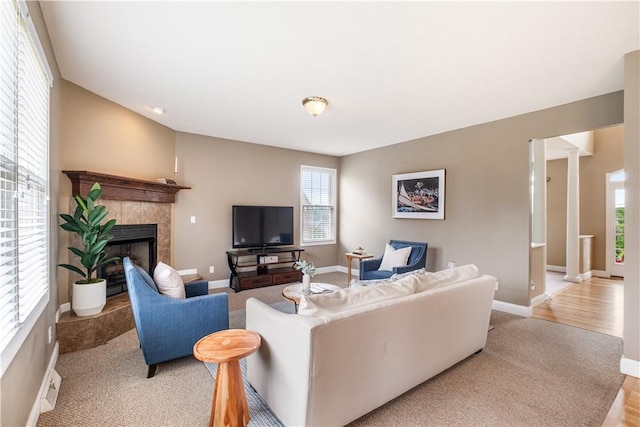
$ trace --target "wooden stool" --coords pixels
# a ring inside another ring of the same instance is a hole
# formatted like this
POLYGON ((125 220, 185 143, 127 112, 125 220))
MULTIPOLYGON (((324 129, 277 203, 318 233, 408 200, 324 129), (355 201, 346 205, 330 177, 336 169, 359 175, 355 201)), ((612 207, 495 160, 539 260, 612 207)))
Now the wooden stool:
POLYGON ((231 329, 217 332, 200 339, 194 346, 193 352, 196 359, 209 363, 218 363, 216 378, 210 416, 210 426, 238 426, 245 427, 248 423, 250 418, 239 360, 253 353, 261 346, 261 336, 254 332, 242 329, 231 329))

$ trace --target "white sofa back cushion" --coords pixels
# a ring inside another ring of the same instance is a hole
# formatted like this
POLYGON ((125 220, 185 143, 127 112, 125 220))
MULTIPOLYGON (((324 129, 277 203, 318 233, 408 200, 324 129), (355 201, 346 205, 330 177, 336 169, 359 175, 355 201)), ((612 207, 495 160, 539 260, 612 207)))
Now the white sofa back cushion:
POLYGON ((416 286, 415 292, 422 292, 427 290, 450 285, 479 277, 479 269, 473 264, 469 264, 451 269, 447 269, 436 272, 426 272, 423 274, 417 275, 418 282, 416 286))
POLYGON ((298 315, 311 316, 329 316, 345 310, 349 310, 371 304, 412 294, 415 292, 418 281, 415 277, 411 276, 396 281, 375 286, 345 288, 329 294, 301 295, 298 311, 298 315))

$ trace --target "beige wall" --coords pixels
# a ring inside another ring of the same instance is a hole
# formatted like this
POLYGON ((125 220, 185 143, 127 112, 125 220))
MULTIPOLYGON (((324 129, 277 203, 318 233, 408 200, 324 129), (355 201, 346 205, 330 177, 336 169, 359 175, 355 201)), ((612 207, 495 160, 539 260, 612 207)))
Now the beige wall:
MULTIPOLYGON (((592 270, 606 271, 606 223, 605 219, 606 209, 606 189, 605 174, 623 169, 623 154, 624 126, 615 126, 594 130, 594 155, 580 157, 579 166, 580 188, 580 234, 594 235, 592 251, 592 270)), ((547 161, 547 176, 552 179, 547 183, 547 197, 548 247, 547 264, 554 266, 566 266, 566 217, 567 159, 562 159, 547 161)))
POLYGON ((50 221, 50 270, 49 303, 13 359, 0 380, 0 426, 22 426, 26 425, 43 380, 56 343, 55 332, 55 318, 58 305, 56 267, 58 256, 58 244, 57 223, 58 204, 55 196, 59 190, 58 174, 60 170, 61 148, 62 141, 61 132, 61 82, 62 82, 38 3, 29 2, 29 10, 54 78, 54 83, 50 93, 50 192, 51 196, 50 221), (52 344, 48 344, 48 331, 51 327, 53 334, 52 344))
POLYGON ((547 264, 553 266, 566 266, 566 240, 567 196, 567 159, 552 160, 547 162, 547 176, 550 180, 547 185, 547 264))
POLYGON ((625 365, 628 371, 634 370, 634 376, 640 376, 640 262, 640 197, 640 50, 625 55, 625 75, 624 120, 625 126, 624 149, 624 166, 626 178, 625 187, 625 258, 631 262, 625 262, 624 311, 624 352, 623 357, 628 360, 632 367, 625 365))
MULTIPOLYGON (((84 170, 147 180, 173 176, 175 153, 175 131, 151 120, 67 81, 62 81, 62 101, 64 113, 62 117, 62 147, 61 170, 84 170)), ((66 175, 60 173, 54 178, 60 182, 59 203, 66 213, 71 195, 71 184, 66 175)), ((60 286, 57 293, 61 303, 68 302, 69 276, 67 270, 59 269, 60 286)), ((60 233, 60 262, 67 262, 68 233, 60 233)))
MULTIPOLYGON (((176 153, 182 166, 178 178, 179 184, 191 186, 192 190, 183 190, 178 193, 175 208, 175 266, 179 269, 196 268, 200 274, 208 280, 227 280, 230 273, 225 252, 231 249, 231 208, 233 204, 294 206, 294 232, 296 245, 300 240, 299 224, 300 214, 300 198, 299 187, 300 165, 307 165, 337 168, 339 159, 334 157, 178 132, 176 139, 176 153), (215 266, 215 274, 209 274, 209 266, 215 266), (190 216, 196 216, 196 224, 190 223, 190 216)), ((317 246, 306 246, 302 257, 311 260, 318 267, 335 265, 337 261, 337 244, 317 246)))
POLYGON ((427 265, 430 270, 444 269, 448 260, 455 260, 457 264, 476 263, 482 272, 496 276, 501 284, 495 298, 506 303, 529 306, 529 244, 530 240, 529 199, 529 140, 584 131, 620 123, 623 119, 623 93, 618 92, 523 115, 415 140, 340 158, 340 252, 361 246, 374 253, 382 253, 384 242, 392 238, 429 242, 427 265), (446 199, 445 220, 425 220, 395 219, 391 217, 391 180, 393 174, 431 170, 446 168, 446 199))

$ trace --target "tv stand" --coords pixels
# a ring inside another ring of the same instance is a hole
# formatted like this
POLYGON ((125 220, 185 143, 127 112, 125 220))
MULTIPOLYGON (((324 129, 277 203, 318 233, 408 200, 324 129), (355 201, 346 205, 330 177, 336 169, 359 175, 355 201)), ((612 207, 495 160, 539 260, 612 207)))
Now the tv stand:
POLYGON ((269 247, 265 245, 266 246, 264 246, 257 248, 251 248, 247 249, 248 252, 253 253, 260 253, 265 254, 269 252, 269 251, 273 249, 269 247))
POLYGON ((294 263, 300 259, 300 253, 305 250, 297 247, 261 247, 226 251, 228 263, 231 273, 229 286, 237 292, 243 290, 263 287, 286 283, 302 281, 302 272, 294 269, 294 263), (277 256, 277 260, 268 262, 260 257, 277 256))

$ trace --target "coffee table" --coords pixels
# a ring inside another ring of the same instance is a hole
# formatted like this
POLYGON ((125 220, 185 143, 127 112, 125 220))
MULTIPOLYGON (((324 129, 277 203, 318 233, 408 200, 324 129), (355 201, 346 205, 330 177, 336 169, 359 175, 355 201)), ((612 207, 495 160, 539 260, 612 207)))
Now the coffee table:
POLYGON ((243 329, 231 329, 212 333, 199 340, 194 346, 193 352, 196 359, 209 363, 218 363, 209 426, 238 426, 245 427, 248 423, 250 418, 239 360, 252 354, 261 346, 261 336, 255 332, 243 329))
MULTIPOLYGON (((297 313, 301 295, 303 294, 302 287, 302 283, 296 283, 298 284, 289 285, 283 289, 282 294, 285 299, 294 303, 296 313, 297 313)), ((309 294, 330 293, 342 289, 341 287, 332 284, 324 283, 317 283, 313 282, 311 286, 309 294)))

